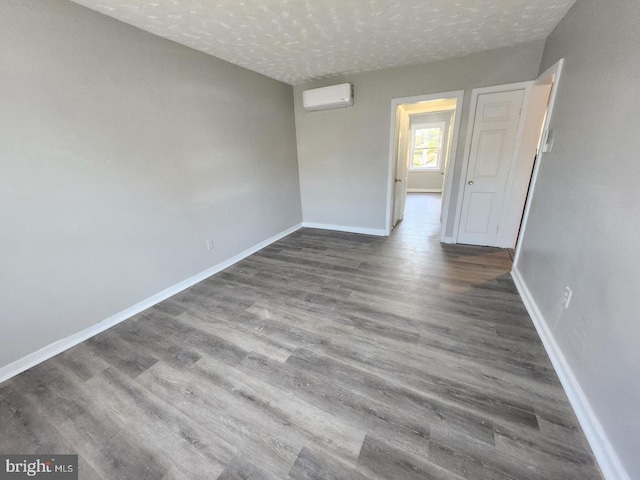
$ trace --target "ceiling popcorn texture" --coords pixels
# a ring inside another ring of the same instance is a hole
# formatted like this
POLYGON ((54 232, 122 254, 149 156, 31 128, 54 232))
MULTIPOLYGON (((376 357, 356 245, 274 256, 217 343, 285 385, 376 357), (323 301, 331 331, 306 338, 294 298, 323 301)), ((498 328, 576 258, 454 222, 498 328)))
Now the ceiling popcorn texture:
POLYGON ((512 45, 547 37, 576 0, 252 0, 72 0, 80 4, 152 33, 290 84, 297 84, 313 79, 428 62, 512 45))

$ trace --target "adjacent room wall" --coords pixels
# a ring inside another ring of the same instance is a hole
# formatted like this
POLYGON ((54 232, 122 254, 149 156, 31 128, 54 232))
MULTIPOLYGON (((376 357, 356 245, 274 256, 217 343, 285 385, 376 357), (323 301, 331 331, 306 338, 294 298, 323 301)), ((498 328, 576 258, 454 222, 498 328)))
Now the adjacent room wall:
MULTIPOLYGON (((517 46, 426 64, 337 77, 299 85, 294 88, 300 181, 304 222, 384 231, 387 200, 391 101, 396 98, 460 90, 466 90, 456 162, 458 168, 454 173, 454 190, 458 184, 460 161, 463 155, 471 88, 533 80, 537 76, 544 42, 537 41, 517 46), (355 86, 355 102, 354 107, 316 112, 307 112, 301 107, 302 90, 350 81, 355 86)), ((455 211, 456 190, 452 191, 451 212, 455 211)))
POLYGON ((65 0, 2 0, 0 12, 0 367, 94 324, 158 292, 219 263, 301 222, 292 87, 160 38, 65 0), (207 252, 206 240, 212 239, 216 249, 207 252))
POLYGON ((593 0, 578 0, 546 42, 541 72, 564 56, 565 60, 551 124, 555 142, 551 153, 543 154, 528 221, 522 242, 518 270, 545 322, 630 478, 640 478, 640 298, 640 188, 640 89, 637 82, 640 77, 640 9, 634 0, 626 0, 610 3, 593 0), (573 291, 569 310, 562 309, 561 302, 566 285, 573 291))

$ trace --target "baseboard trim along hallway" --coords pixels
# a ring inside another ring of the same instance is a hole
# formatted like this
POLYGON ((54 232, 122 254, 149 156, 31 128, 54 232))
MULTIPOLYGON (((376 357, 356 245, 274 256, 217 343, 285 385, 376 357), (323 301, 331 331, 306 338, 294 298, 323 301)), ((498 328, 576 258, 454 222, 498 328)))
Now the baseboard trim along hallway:
POLYGON ((176 284, 161 291, 156 294, 141 301, 132 306, 113 315, 101 321, 94 325, 65 338, 52 343, 18 360, 0 368, 0 383, 5 381, 53 357, 149 308, 246 258, 254 253, 302 228, 301 222, 241 252, 236 255, 176 284))
POLYGON ((630 480, 630 479, 589 402, 551 331, 547 322, 538 307, 519 270, 514 266, 511 275, 518 291, 555 370, 588 441, 592 449, 604 476, 608 480, 630 480))

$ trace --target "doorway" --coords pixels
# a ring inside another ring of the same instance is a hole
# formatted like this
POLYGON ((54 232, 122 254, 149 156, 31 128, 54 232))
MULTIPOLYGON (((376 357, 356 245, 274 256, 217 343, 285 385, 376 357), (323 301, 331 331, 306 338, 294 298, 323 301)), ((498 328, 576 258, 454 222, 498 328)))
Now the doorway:
POLYGON ((456 153, 464 91, 456 91, 444 93, 401 98, 392 100, 390 150, 386 232, 388 236, 392 230, 404 217, 407 205, 407 192, 434 193, 442 195, 442 201, 428 202, 430 209, 437 208, 437 217, 442 224, 440 241, 444 241, 444 237, 452 180, 452 166, 456 153))

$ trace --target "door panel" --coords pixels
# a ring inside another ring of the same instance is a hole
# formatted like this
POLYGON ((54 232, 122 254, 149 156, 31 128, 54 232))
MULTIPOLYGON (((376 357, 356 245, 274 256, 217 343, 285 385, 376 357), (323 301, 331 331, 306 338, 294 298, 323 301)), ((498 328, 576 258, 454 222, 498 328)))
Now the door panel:
POLYGON ((503 157, 503 148, 505 141, 505 136, 509 133, 505 130, 499 131, 485 131, 480 133, 480 138, 478 144, 478 149, 475 153, 476 157, 475 171, 472 175, 476 178, 485 177, 494 177, 499 174, 500 161, 503 157))
POLYGON ((467 172, 461 212, 461 219, 457 242, 479 245, 496 245, 509 173, 515 157, 515 150, 521 110, 524 97, 524 89, 478 95, 477 100, 467 172))
POLYGON ((507 102, 494 102, 496 103, 486 104, 483 109, 482 120, 486 122, 489 121, 504 121, 509 119, 511 110, 511 104, 507 102))
POLYGON ((471 194, 471 200, 469 203, 469 219, 466 226, 467 233, 487 235, 490 230, 491 215, 493 208, 496 195, 491 193, 479 193, 475 192, 471 194))

